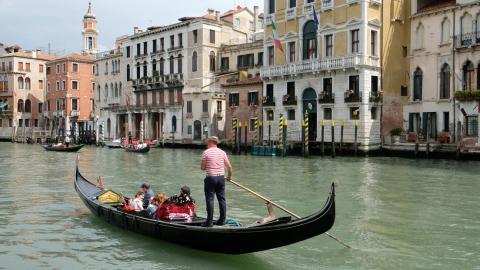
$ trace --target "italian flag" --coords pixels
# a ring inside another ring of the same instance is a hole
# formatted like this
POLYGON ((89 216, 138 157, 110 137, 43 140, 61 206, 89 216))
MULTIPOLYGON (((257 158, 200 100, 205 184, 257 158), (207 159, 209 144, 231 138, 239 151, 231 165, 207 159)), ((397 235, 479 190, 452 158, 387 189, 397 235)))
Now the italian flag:
POLYGON ((274 42, 274 46, 279 49, 282 53, 284 52, 283 49, 281 42, 278 37, 277 28, 274 20, 272 18, 272 27, 274 42))

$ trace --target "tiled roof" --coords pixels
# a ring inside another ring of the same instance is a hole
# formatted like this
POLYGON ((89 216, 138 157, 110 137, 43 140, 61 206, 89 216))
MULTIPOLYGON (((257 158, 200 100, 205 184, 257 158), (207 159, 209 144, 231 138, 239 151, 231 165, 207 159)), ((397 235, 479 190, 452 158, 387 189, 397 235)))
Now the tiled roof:
POLYGON ((252 77, 254 78, 249 78, 245 79, 232 83, 223 84, 222 86, 226 87, 235 86, 248 85, 255 84, 259 84, 263 82, 261 78, 259 77, 252 77))
POLYGON ((444 8, 446 7, 453 6, 456 4, 456 0, 435 0, 418 10, 417 13, 422 13, 431 11, 444 8))

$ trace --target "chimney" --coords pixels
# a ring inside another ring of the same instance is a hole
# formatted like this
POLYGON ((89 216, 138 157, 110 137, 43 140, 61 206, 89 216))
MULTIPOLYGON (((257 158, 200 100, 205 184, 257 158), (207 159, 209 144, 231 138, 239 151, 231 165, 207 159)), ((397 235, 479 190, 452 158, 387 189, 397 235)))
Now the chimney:
POLYGON ((257 27, 258 29, 258 24, 259 10, 259 6, 254 6, 254 30, 255 34, 258 30, 257 27))
POLYGON ((139 32, 139 27, 135 26, 134 29, 134 34, 140 33, 139 32))
POLYGON ((220 21, 220 11, 215 11, 216 21, 220 21))
POLYGON ((37 58, 37 51, 32 51, 32 57, 33 59, 37 58))
POLYGON ((207 14, 213 16, 215 11, 213 8, 208 8, 207 12, 209 13, 207 14))

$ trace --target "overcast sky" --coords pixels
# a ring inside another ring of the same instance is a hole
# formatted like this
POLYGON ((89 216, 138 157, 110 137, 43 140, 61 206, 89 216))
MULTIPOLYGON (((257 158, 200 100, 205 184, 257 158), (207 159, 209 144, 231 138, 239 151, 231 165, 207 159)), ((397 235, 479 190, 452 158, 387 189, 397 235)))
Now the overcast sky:
MULTIPOLYGON (((7 45, 17 44, 27 50, 39 48, 47 48, 50 42, 52 50, 68 53, 73 52, 80 52, 82 48, 82 39, 81 34, 83 17, 87 10, 89 0, 0 0, 0 43, 7 45)), ((138 26, 142 29, 152 25, 164 25, 177 22, 178 18, 185 16, 197 16, 204 15, 209 7, 223 12, 238 5, 247 6, 253 10, 253 5, 259 5, 263 11, 263 0, 133 0, 92 0, 93 10, 98 22, 99 40, 99 49, 104 50, 112 48, 116 37, 126 34, 132 34, 134 26, 138 26)))

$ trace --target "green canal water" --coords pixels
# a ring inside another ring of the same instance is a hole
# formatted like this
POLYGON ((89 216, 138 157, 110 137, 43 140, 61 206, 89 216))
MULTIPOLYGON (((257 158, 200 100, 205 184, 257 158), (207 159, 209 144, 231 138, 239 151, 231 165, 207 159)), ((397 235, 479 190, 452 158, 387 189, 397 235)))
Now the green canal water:
MULTIPOLYGON (((236 179, 303 216, 313 213, 323 206, 332 181, 337 182, 337 219, 331 233, 355 248, 347 249, 323 235, 289 246, 258 253, 238 256, 222 255, 197 251, 142 236, 113 227, 97 219, 89 213, 74 191, 73 180, 76 154, 67 154, 46 152, 37 145, 0 143, 0 269, 251 269, 480 269, 480 163, 433 160, 415 160, 392 158, 274 158, 239 156, 232 156, 236 179)), ((80 165, 85 177, 92 179, 102 175, 108 187, 132 195, 143 181, 149 181, 156 191, 165 191, 169 194, 176 193, 182 185, 189 184, 198 203, 199 213, 204 214, 202 175, 199 165, 201 150, 154 149, 144 156, 116 150, 87 147, 80 151, 80 165)), ((228 216, 247 224, 267 214, 265 204, 232 185, 227 185, 228 216)))

